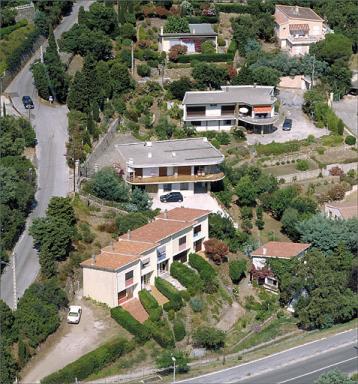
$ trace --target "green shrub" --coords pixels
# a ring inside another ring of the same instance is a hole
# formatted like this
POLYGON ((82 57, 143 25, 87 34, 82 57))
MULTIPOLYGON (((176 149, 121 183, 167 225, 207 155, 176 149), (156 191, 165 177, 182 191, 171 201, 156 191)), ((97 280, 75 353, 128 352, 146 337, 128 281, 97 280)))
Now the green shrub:
POLYGON ((188 301, 190 300, 190 294, 187 290, 183 290, 179 292, 181 293, 180 294, 183 299, 183 300, 188 301))
POLYGON ((220 145, 226 145, 230 144, 230 136, 227 132, 221 131, 223 132, 219 132, 216 136, 216 139, 219 141, 220 145))
POLYGON ((333 147, 340 145, 343 141, 343 137, 339 135, 335 135, 333 134, 331 135, 330 135, 322 137, 322 143, 324 146, 333 147))
POLYGON ((155 277, 155 285, 158 290, 171 301, 163 305, 164 310, 169 311, 167 310, 173 309, 177 312, 183 305, 183 301, 179 291, 171 284, 165 280, 159 277, 155 277))
POLYGON ((225 62, 232 61, 234 56, 230 54, 226 54, 222 53, 222 54, 217 53, 215 54, 196 54, 182 55, 178 57, 177 62, 180 63, 192 63, 196 61, 203 62, 225 62))
POLYGON ((237 48, 237 43, 235 39, 232 39, 229 45, 227 52, 227 54, 231 55, 233 57, 235 55, 237 48))
POLYGON ((23 19, 16 23, 16 24, 5 27, 2 27, 0 31, 0 39, 2 39, 6 36, 10 34, 12 32, 22 27, 25 27, 28 23, 29 22, 25 19, 23 19))
POLYGON ((111 315, 113 319, 129 332, 134 335, 135 339, 139 342, 144 342, 150 339, 151 335, 150 330, 146 326, 142 324, 137 320, 127 311, 120 307, 116 307, 111 309, 111 315))
POLYGON ((296 165, 296 169, 300 171, 305 171, 309 169, 309 164, 308 160, 304 160, 301 159, 297 160, 296 165))
POLYGON ((150 320, 146 320, 144 324, 150 331, 154 340, 162 347, 165 348, 172 348, 175 346, 175 342, 173 336, 173 334, 169 325, 168 322, 163 320, 159 322, 155 322, 155 323, 150 320))
POLYGON ((348 145, 355 145, 356 143, 356 137, 352 136, 353 135, 348 135, 345 139, 345 143, 348 145))
POLYGON ((201 50, 202 54, 207 55, 211 55, 216 53, 215 50, 215 48, 213 44, 210 40, 206 40, 208 41, 204 41, 201 45, 201 50))
POLYGON ((200 16, 188 16, 186 17, 190 25, 191 24, 197 24, 206 23, 215 24, 219 22, 219 17, 217 16, 207 16, 204 15, 200 16))
POLYGON ((168 318, 171 322, 172 321, 175 319, 175 313, 174 309, 170 309, 168 312, 168 318))
POLYGON ((173 330, 175 338, 175 340, 179 342, 179 341, 183 340, 186 335, 185 325, 184 324, 182 320, 178 319, 176 319, 173 324, 173 330))
POLYGON ((150 76, 150 74, 151 70, 149 65, 145 64, 141 64, 137 66, 137 72, 139 76, 144 77, 150 76))
POLYGON ((159 305, 155 298, 146 290, 145 289, 140 291, 139 292, 139 297, 140 301, 145 309, 149 315, 149 319, 154 322, 159 321, 161 317, 162 313, 162 309, 159 305))
POLYGON ((190 299, 190 303, 191 307, 194 312, 201 312, 203 310, 204 306, 204 305, 203 301, 199 298, 198 298, 195 297, 190 299))
POLYGON ((192 295, 202 290, 203 286, 202 282, 200 278, 197 273, 188 267, 184 264, 177 261, 174 261, 171 265, 170 270, 170 274, 176 279, 184 286, 188 289, 188 292, 192 295))
POLYGON ((213 293, 217 291, 218 287, 217 274, 213 266, 202 257, 197 254, 193 253, 189 255, 189 265, 198 271, 200 277, 203 281, 204 285, 204 291, 208 293, 213 293))
POLYGON ((284 143, 278 143, 274 142, 267 144, 259 144, 256 146, 256 150, 259 155, 269 156, 270 155, 277 155, 286 153, 297 152, 300 148, 300 144, 299 142, 295 140, 296 141, 291 141, 284 143))
POLYGON ((41 380, 41 384, 70 384, 74 383, 76 378, 82 381, 92 374, 98 372, 110 363, 114 361, 124 354, 134 349, 135 344, 127 340, 121 338, 107 343, 96 349, 86 354, 77 360, 58 371, 48 376, 41 380))
POLYGON ((235 261, 230 261, 229 266, 229 275, 234 284, 238 284, 240 281, 245 275, 246 270, 247 268, 247 264, 246 260, 233 260, 235 261))
POLYGON ((219 349, 225 345, 225 332, 224 332, 212 327, 202 327, 197 329, 193 336, 194 342, 198 345, 206 348, 215 350, 219 349))

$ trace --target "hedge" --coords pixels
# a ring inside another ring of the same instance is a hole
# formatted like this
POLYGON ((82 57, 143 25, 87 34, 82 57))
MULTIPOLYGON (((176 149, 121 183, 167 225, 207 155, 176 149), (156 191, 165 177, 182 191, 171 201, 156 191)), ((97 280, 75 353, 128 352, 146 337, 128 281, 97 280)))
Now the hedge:
POLYGON ((175 338, 176 341, 180 341, 183 340, 186 335, 186 332, 184 323, 179 319, 175 319, 173 325, 173 330, 175 338))
POLYGON ((113 319, 129 332, 134 335, 136 341, 140 342, 144 342, 150 339, 151 335, 150 330, 146 326, 142 324, 137 320, 128 312, 121 307, 116 307, 111 309, 111 315, 113 319))
POLYGON ((0 33, 0 39, 4 39, 3 38, 19 28, 27 26, 28 22, 26 19, 22 19, 24 20, 21 20, 15 24, 7 27, 1 28, 0 33))
POLYGON ((162 347, 165 348, 173 348, 175 347, 175 343, 174 339, 173 334, 169 325, 168 322, 163 320, 159 322, 154 322, 150 320, 146 320, 144 324, 150 331, 154 340, 162 347))
POLYGON ((196 272, 187 266, 180 262, 174 261, 171 265, 170 270, 170 274, 176 279, 184 286, 188 289, 188 292, 192 295, 202 290, 203 286, 202 281, 196 272))
POLYGON ((187 17, 188 23, 193 24, 207 23, 214 24, 219 22, 219 17, 217 16, 207 16, 203 15, 201 16, 191 16, 187 17))
POLYGON ((229 13, 251 13, 249 12, 250 8, 245 4, 229 3, 223 3, 219 4, 216 4, 216 9, 218 12, 229 13))
POLYGON ((217 291, 218 287, 218 283, 216 277, 217 277, 217 273, 211 264, 203 258, 197 254, 193 253, 189 255, 189 265, 198 271, 199 274, 204 283, 204 290, 208 293, 212 293, 217 291))
POLYGON ((149 319, 154 322, 159 321, 161 317, 162 313, 162 309, 161 307, 153 296, 148 291, 144 289, 144 290, 139 291, 139 297, 140 301, 145 309, 149 315, 149 319))
POLYGON ((205 62, 225 62, 232 61, 233 59, 233 55, 231 54, 191 54, 189 55, 182 55, 178 57, 177 62, 178 63, 191 63, 196 61, 205 62))
POLYGON ((165 296, 170 300, 170 302, 165 304, 164 305, 163 307, 166 311, 170 309, 175 309, 173 310, 178 311, 183 305, 183 300, 181 296, 179 291, 171 284, 165 280, 159 277, 155 277, 155 285, 158 290, 165 296))
POLYGON ((256 146, 256 150, 257 154, 266 156, 273 155, 277 155, 286 153, 290 153, 299 151, 301 144, 296 140, 292 140, 294 141, 290 141, 283 143, 278 143, 273 141, 272 143, 266 144, 259 144, 256 146))
POLYGON ((133 350, 135 346, 135 343, 122 338, 120 338, 107 343, 92 351, 84 355, 77 360, 64 367, 64 368, 48 376, 41 380, 42 384, 71 384, 75 382, 75 377, 78 380, 83 380, 92 374, 97 373, 107 365, 115 360, 124 354, 133 350))

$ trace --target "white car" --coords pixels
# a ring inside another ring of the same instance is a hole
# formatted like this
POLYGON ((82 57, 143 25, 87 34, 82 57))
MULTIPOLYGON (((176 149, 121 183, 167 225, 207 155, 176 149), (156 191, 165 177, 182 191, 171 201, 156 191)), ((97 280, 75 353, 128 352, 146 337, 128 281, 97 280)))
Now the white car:
POLYGON ((71 306, 70 305, 69 310, 67 317, 67 322, 70 323, 74 324, 78 324, 80 321, 82 310, 81 306, 71 306))

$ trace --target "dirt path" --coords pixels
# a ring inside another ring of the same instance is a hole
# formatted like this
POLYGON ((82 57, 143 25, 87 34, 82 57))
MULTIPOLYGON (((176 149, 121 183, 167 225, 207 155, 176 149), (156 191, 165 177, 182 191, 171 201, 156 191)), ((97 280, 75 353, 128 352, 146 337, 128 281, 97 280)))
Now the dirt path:
POLYGON ((240 305, 239 303, 235 302, 233 302, 232 306, 229 306, 224 314, 221 318, 216 327, 222 331, 226 331, 230 330, 240 317, 244 315, 245 311, 240 305))
POLYGON ((121 327, 113 320, 110 317, 109 311, 103 308, 96 306, 90 302, 85 300, 77 299, 76 304, 81 305, 83 311, 81 320, 79 325, 67 324, 64 320, 56 332, 47 339, 45 343, 41 345, 40 349, 37 354, 30 362, 21 374, 22 378, 21 383, 37 383, 43 378, 51 373, 60 369, 72 362, 84 354, 94 349, 116 335, 123 331, 121 327))

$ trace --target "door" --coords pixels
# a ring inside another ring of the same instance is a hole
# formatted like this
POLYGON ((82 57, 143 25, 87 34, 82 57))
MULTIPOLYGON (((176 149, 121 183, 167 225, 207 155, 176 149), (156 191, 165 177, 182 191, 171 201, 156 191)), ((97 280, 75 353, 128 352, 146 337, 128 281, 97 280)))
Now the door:
POLYGON ((159 170, 159 175, 160 177, 165 176, 167 176, 167 168, 165 167, 160 167, 159 170))
POLYGON ((202 250, 202 239, 198 240, 194 243, 195 248, 195 252, 198 252, 202 250))
POLYGON ((125 302, 126 300, 127 302, 127 294, 126 290, 122 290, 124 291, 118 292, 118 303, 119 305, 125 302))

